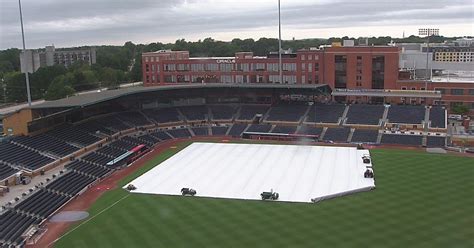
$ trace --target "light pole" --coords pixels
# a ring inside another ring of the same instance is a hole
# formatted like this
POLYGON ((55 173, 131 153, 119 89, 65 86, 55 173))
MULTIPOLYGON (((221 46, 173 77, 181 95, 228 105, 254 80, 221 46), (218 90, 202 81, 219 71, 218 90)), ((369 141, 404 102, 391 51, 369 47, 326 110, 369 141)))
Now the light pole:
POLYGON ((278 0, 278 10, 279 34, 279 80, 281 85, 283 82, 282 65, 282 49, 281 32, 281 7, 280 0, 278 0))
POLYGON ((32 107, 31 106, 31 97, 29 79, 28 64, 26 61, 26 50, 24 33, 23 20, 22 15, 21 0, 18 0, 19 6, 20 16, 21 28, 22 36, 23 50, 23 54, 25 63, 25 73, 26 85, 28 102, 28 106, 32 107))
POLYGON ((439 29, 429 28, 421 28, 423 29, 419 29, 419 35, 423 35, 426 36, 427 41, 426 52, 426 70, 425 74, 426 78, 425 83, 425 90, 428 90, 428 82, 431 78, 431 70, 429 75, 428 73, 429 71, 429 40, 430 36, 435 35, 439 35, 439 29))

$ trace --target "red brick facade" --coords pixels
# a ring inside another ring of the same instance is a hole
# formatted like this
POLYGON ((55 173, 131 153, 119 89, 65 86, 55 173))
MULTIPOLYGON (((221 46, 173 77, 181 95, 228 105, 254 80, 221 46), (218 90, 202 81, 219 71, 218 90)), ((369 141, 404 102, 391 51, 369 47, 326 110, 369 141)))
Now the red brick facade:
MULTIPOLYGON (((375 88, 372 81, 374 74, 383 78, 381 88, 391 88, 395 87, 398 74, 398 48, 386 46, 370 46, 368 47, 332 47, 319 50, 302 50, 294 54, 284 54, 282 59, 283 65, 283 82, 291 84, 327 84, 331 87, 354 89, 361 88, 375 88), (381 71, 373 72, 373 58, 383 58, 381 71), (336 68, 340 68, 339 84, 337 84, 336 68), (338 58, 341 62, 337 63, 338 58)), ((279 82, 278 63, 278 56, 258 57, 248 52, 237 53, 234 57, 196 58, 189 58, 189 53, 185 51, 161 51, 142 54, 143 75, 144 85, 149 86, 178 83, 211 83, 215 82, 226 83, 272 83, 279 82)))

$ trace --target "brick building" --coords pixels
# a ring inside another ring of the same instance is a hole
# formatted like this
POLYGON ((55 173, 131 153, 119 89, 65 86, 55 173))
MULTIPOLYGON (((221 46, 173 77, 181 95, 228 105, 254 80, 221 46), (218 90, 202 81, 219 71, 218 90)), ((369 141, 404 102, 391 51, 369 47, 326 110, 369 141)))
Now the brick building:
MULTIPOLYGON (((327 47, 320 49, 301 50, 294 53, 286 53, 282 55, 283 84, 327 84, 332 88, 342 88, 355 89, 359 88, 378 89, 395 87, 398 74, 398 48, 387 46, 353 46, 349 47, 327 47)), ((279 83, 278 54, 271 54, 263 57, 254 55, 250 52, 237 52, 234 57, 206 57, 190 58, 188 51, 159 51, 142 54, 143 74, 144 85, 149 86, 180 83, 279 83)))

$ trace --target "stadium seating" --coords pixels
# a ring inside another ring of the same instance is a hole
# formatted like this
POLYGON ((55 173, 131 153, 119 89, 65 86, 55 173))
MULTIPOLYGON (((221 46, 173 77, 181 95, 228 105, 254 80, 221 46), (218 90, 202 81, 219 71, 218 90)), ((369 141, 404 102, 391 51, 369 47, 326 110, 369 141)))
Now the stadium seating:
POLYGON ((151 109, 143 110, 144 114, 149 118, 152 119, 158 123, 173 123, 181 121, 179 115, 176 108, 162 108, 160 109, 151 109))
POLYGON ((78 174, 77 172, 71 171, 62 176, 58 179, 47 185, 46 188, 47 189, 54 192, 63 193, 70 196, 74 196, 94 181, 96 180, 96 178, 84 175, 78 174))
POLYGON ((321 123, 338 123, 339 118, 343 115, 346 106, 341 104, 333 104, 329 105, 319 104, 314 104, 308 113, 308 118, 307 116, 306 122, 321 123))
POLYGON ((150 125, 152 124, 146 117, 139 112, 133 111, 129 112, 122 112, 117 114, 116 117, 121 120, 125 123, 132 127, 134 127, 150 125))
POLYGON ((389 122, 389 123, 412 124, 421 124, 422 122, 425 118, 425 107, 423 106, 400 105, 392 105, 389 109, 387 118, 389 122))
POLYGON ((156 138, 157 138, 162 141, 164 140, 168 140, 173 138, 166 133, 167 132, 156 130, 158 131, 151 132, 150 134, 156 138))
POLYGON ((7 163, 11 165, 23 167, 27 169, 34 170, 38 169, 54 161, 54 160, 48 157, 44 156, 37 152, 24 148, 12 143, 0 142, 0 162, 7 163))
POLYGON ((347 119, 346 124, 354 124, 375 125, 379 125, 380 118, 381 120, 385 109, 384 105, 375 105, 359 104, 355 104, 350 106, 347 114, 347 119))
POLYGON ((445 147, 446 145, 446 137, 432 136, 427 136, 427 147, 445 147))
POLYGON ((212 134, 217 136, 221 136, 226 135, 227 131, 229 128, 226 126, 215 126, 211 128, 212 130, 212 134))
POLYGON ((79 148, 71 145, 61 140, 56 139, 50 136, 43 134, 31 137, 20 136, 13 138, 13 142, 29 147, 42 152, 46 152, 59 157, 64 157, 80 149, 79 148))
MULTIPOLYGON (((91 134, 99 135, 101 134, 109 136, 115 133, 117 129, 112 128, 110 125, 105 125, 104 123, 105 121, 101 123, 95 120, 90 120, 83 123, 76 125, 76 127, 83 131, 88 133, 91 134)), ((124 126, 126 127, 122 129, 127 129, 128 127, 124 126)))
POLYGON ((20 171, 12 167, 1 162, 0 163, 0 185, 4 184, 1 181, 13 175, 17 172, 20 171))
POLYGON ((433 128, 446 128, 446 111, 443 107, 437 106, 433 106, 430 110, 430 117, 431 123, 430 127, 433 128))
POLYGON ((297 126, 278 126, 278 125, 270 132, 273 133, 279 133, 290 134, 294 134, 296 131, 297 126))
POLYGON ((150 134, 145 134, 143 135, 137 136, 137 139, 141 142, 145 144, 149 147, 153 147, 155 144, 160 142, 160 139, 159 139, 154 136, 150 134))
POLYGON ((182 129, 173 129, 165 131, 167 132, 171 135, 176 138, 188 138, 192 136, 188 129, 184 128, 182 129))
POLYGON ((266 121, 277 121, 294 122, 298 122, 302 118, 306 111, 308 107, 307 105, 293 104, 281 104, 271 107, 267 118, 266 121))
POLYGON ((378 134, 378 130, 369 130, 359 129, 355 129, 351 141, 353 143, 375 143, 377 142, 378 134))
MULTIPOLYGON (((96 122, 108 129, 112 131, 112 133, 118 133, 118 132, 132 128, 132 126, 126 124, 121 120, 114 115, 110 115, 108 116, 102 117, 96 120, 96 122)), ((106 130, 101 130, 104 131, 106 130)))
POLYGON ((247 128, 247 124, 241 124, 235 123, 231 128, 229 132, 229 135, 235 137, 240 137, 243 131, 247 128))
POLYGON ((226 105, 212 105, 208 107, 211 109, 212 115, 212 119, 215 120, 230 120, 232 119, 234 115, 236 110, 234 106, 226 105))
POLYGON ((408 135, 388 134, 383 134, 381 141, 381 144, 399 144, 404 145, 421 146, 422 144, 422 136, 414 135, 408 135))
POLYGON ((39 224, 42 219, 31 216, 27 214, 19 213, 14 210, 9 210, 0 216, 0 243, 1 247, 11 247, 8 245, 13 245, 13 247, 17 246, 23 243, 23 241, 20 236, 33 224, 39 224))
POLYGON ((70 196, 63 195, 56 193, 50 191, 45 189, 41 189, 33 194, 33 195, 27 198, 14 207, 16 210, 38 216, 42 218, 46 218, 58 208, 69 200, 70 196))
POLYGON ((262 116, 267 112, 268 108, 267 106, 257 105, 242 105, 241 108, 239 116, 237 119, 240 120, 252 120, 255 116, 257 114, 261 114, 262 116))
POLYGON ((81 158, 83 160, 99 165, 104 165, 114 159, 109 156, 104 155, 96 152, 92 152, 81 158))
POLYGON ((323 138, 323 140, 327 141, 342 142, 347 142, 348 137, 350 132, 350 128, 344 128, 346 127, 342 128, 328 128, 323 138))
POLYGON ((323 128, 319 127, 317 127, 304 125, 300 127, 300 128, 297 132, 297 134, 314 135, 321 135, 323 128))
POLYGON ((101 178, 105 175, 111 171, 109 168, 102 166, 96 165, 85 161, 79 160, 77 160, 65 166, 65 168, 81 173, 86 174, 92 176, 96 178, 101 178))
POLYGON ((249 128, 245 131, 248 132, 257 132, 266 133, 270 131, 272 127, 271 125, 263 124, 253 124, 249 126, 249 128))
POLYGON ((47 133, 49 135, 61 140, 78 145, 84 147, 95 143, 101 140, 100 139, 100 138, 83 131, 80 129, 74 126, 67 125, 63 125, 63 126, 55 128, 55 129, 47 133))
POLYGON ((203 127, 195 127, 191 128, 195 135, 198 136, 208 136, 209 134, 209 130, 207 126, 203 127))
POLYGON ((187 120, 192 121, 207 120, 208 112, 208 110, 206 106, 204 105, 197 105, 199 106, 194 106, 180 107, 180 110, 186 118, 187 120))

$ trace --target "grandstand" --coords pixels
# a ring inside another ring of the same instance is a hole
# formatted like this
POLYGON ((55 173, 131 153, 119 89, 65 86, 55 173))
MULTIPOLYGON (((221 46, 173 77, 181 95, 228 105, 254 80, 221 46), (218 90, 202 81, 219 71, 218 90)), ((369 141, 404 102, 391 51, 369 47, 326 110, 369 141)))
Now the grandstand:
POLYGON ((361 143, 439 147, 446 146, 445 110, 437 107, 428 109, 424 106, 323 104, 305 100, 288 102, 287 94, 304 95, 315 95, 325 93, 325 86, 245 86, 220 85, 210 86, 167 86, 156 89, 125 90, 104 96, 99 93, 93 96, 75 97, 37 105, 31 109, 39 118, 32 118, 26 123, 18 123, 15 127, 16 136, 0 143, 0 179, 3 185, 13 185, 16 173, 20 171, 34 177, 52 165, 64 165, 65 170, 47 184, 39 187, 10 206, 3 209, 0 219, 4 229, 0 230, 0 245, 22 245, 25 241, 20 237, 30 226, 39 224, 82 191, 127 163, 125 162, 111 166, 106 164, 142 144, 150 148, 169 139, 187 139, 197 136, 225 136, 239 138, 245 132, 316 135, 322 141, 340 143, 361 143), (431 124, 418 129, 416 134, 397 132, 380 134, 389 127, 384 125, 384 114, 388 123, 423 124, 427 119, 431 124), (228 87, 238 87, 234 95, 226 97, 228 87), (442 136, 426 135, 425 129, 442 136), (185 103, 203 102, 198 105, 185 105, 185 103), (178 92, 174 99, 169 92, 178 92), (64 109, 60 113, 55 109, 64 109))

